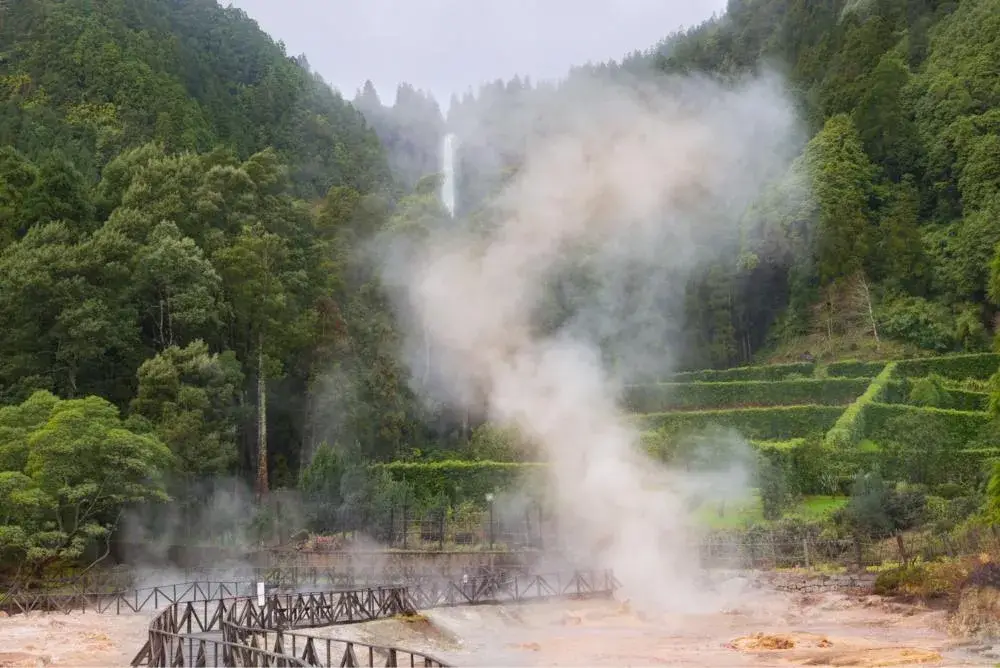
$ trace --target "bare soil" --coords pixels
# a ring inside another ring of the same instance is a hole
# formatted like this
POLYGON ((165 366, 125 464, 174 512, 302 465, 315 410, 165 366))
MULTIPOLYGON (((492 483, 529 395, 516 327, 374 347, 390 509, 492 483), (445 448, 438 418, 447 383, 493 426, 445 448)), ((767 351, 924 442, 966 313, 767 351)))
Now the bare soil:
POLYGON ((119 615, 79 612, 70 614, 54 613, 33 613, 0 618, 0 668, 34 668, 38 666, 127 666, 145 641, 148 623, 153 614, 137 614, 119 615))
MULTIPOLYGON (((981 653, 948 637, 946 612, 870 596, 855 596, 828 591, 805 593, 746 587, 726 605, 706 612, 665 614, 638 610, 629 601, 597 600, 435 609, 413 617, 313 630, 316 635, 392 645, 428 652, 457 665, 468 666, 902 666, 995 665, 997 656, 981 653)), ((144 642, 150 614, 123 615, 34 613, 0 618, 0 667, 71 666, 126 666, 144 642)))
POLYGON ((996 661, 947 636, 945 612, 891 602, 876 596, 860 597, 828 592, 808 595, 770 590, 746 591, 736 607, 703 614, 643 614, 627 602, 603 600, 558 602, 509 606, 485 606, 432 610, 424 615, 438 629, 430 635, 425 628, 413 628, 404 621, 392 620, 318 630, 317 634, 378 644, 393 644, 430 653, 456 665, 471 666, 852 666, 937 666, 994 665, 996 661))

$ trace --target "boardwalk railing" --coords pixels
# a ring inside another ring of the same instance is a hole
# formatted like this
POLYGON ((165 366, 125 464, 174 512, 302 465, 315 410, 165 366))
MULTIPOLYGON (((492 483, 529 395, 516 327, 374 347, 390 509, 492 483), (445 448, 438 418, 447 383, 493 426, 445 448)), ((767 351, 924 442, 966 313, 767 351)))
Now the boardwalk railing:
MULTIPOLYGON (((18 586, 0 587, 0 610, 12 615, 38 611, 61 612, 90 611, 108 614, 126 614, 160 609, 165 605, 187 601, 199 601, 255 595, 257 583, 264 583, 268 590, 306 591, 368 588, 394 584, 425 585, 441 582, 443 577, 460 580, 464 571, 453 571, 444 574, 427 570, 381 570, 371 567, 337 569, 314 567, 272 568, 195 571, 189 575, 204 575, 182 583, 134 588, 123 587, 122 580, 102 586, 91 581, 49 583, 46 587, 18 586), (212 579, 212 575, 229 577, 221 580, 212 579)), ((482 567, 468 570, 468 574, 475 577, 496 576, 513 572, 518 569, 482 567)))
POLYGON ((528 576, 501 574, 472 578, 459 582, 444 580, 408 586, 390 586, 300 594, 271 594, 260 603, 253 596, 173 603, 150 623, 148 639, 131 665, 168 666, 394 666, 398 665, 447 666, 441 659, 419 652, 340 639, 316 637, 296 630, 361 622, 413 614, 419 609, 446 606, 540 600, 556 597, 610 596, 619 585, 610 572, 578 573, 568 575, 528 576))
POLYGON ((0 608, 11 613, 25 613, 37 611, 49 611, 67 613, 75 611, 89 611, 118 614, 140 612, 159 609, 166 605, 188 601, 204 601, 252 595, 256 586, 255 582, 237 581, 193 581, 169 585, 140 588, 126 591, 98 592, 54 590, 14 589, 0 595, 0 608))

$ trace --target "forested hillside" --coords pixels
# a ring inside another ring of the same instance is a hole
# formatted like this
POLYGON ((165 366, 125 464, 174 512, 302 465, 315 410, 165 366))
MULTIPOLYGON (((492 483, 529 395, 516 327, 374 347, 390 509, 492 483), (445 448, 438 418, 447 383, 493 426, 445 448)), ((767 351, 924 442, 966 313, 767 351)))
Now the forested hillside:
POLYGON ((0 406, 0 553, 42 560, 76 549, 110 525, 124 503, 168 492, 196 507, 192 484, 207 477, 236 474, 259 487, 293 485, 309 443, 346 434, 366 457, 391 458, 425 437, 394 353, 392 329, 384 299, 354 247, 391 220, 394 188, 383 148, 361 114, 309 71, 304 58, 291 58, 239 10, 220 8, 213 0, 163 1, 25 0, 0 6, 0 406), (74 523, 61 522, 62 512, 75 506, 74 523), (95 494, 87 514, 78 505, 95 494))
POLYGON ((721 255, 688 284, 684 367, 730 366, 763 357, 793 359, 806 352, 823 357, 982 350, 990 347, 1000 276, 993 279, 994 247, 1000 239, 1000 130, 997 107, 1000 97, 1000 15, 995 0, 936 1, 872 0, 732 0, 726 14, 616 63, 577 68, 562 84, 533 85, 521 77, 484 84, 477 93, 452 100, 446 126, 459 135, 459 212, 472 213, 521 160, 528 137, 548 131, 538 109, 580 77, 702 72, 729 79, 765 69, 780 71, 796 95, 811 139, 788 178, 810 179, 814 196, 810 201, 790 201, 788 183, 778 183, 744 218, 740 253, 721 255))
MULTIPOLYGON (((767 67, 783 72, 796 94, 810 138, 796 164, 743 216, 739 251, 720 253, 684 286, 680 367, 726 367, 762 358, 890 357, 905 352, 981 351, 990 348, 1000 290, 1000 13, 995 0, 732 0, 727 14, 617 63, 575 70, 563 84, 535 85, 523 78, 494 82, 452 102, 445 118, 434 99, 404 84, 390 107, 367 85, 350 105, 240 11, 209 0, 19 0, 0 4, 0 400, 0 558, 69 556, 116 523, 124 504, 169 492, 197 506, 196 481, 227 475, 257 481, 258 490, 293 485, 316 445, 338 443, 353 462, 511 456, 509 437, 417 400, 399 354, 401 337, 384 292, 361 250, 378 231, 427 228, 444 218, 435 180, 443 132, 459 134, 459 216, 480 216, 489 195, 519 167, 529 137, 549 131, 535 109, 579 78, 701 71, 727 79, 767 67), (808 179, 813 197, 796 200, 796 179, 808 179), (99 486, 100 470, 116 473, 99 486)), ((301 477, 315 495, 357 503, 374 495, 369 480, 323 449, 326 474, 301 477)), ((555 302, 543 319, 554 328, 573 307, 555 302)))

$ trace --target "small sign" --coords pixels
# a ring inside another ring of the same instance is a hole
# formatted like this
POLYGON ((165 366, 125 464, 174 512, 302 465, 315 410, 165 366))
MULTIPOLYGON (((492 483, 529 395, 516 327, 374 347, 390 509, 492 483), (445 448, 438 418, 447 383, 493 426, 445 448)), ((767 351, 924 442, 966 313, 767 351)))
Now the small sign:
POLYGON ((265 600, 265 583, 261 582, 257 582, 257 605, 263 607, 265 600))

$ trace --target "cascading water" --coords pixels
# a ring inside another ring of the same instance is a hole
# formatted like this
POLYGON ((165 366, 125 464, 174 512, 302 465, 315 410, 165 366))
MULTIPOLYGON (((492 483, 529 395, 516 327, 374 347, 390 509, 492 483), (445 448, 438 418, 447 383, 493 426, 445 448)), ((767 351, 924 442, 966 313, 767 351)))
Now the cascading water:
POLYGON ((454 162, 455 152, 454 148, 455 142, 455 137, 453 133, 448 133, 443 137, 442 154, 442 165, 443 179, 441 189, 441 199, 442 203, 448 211, 450 216, 454 217, 455 211, 455 175, 454 162))

